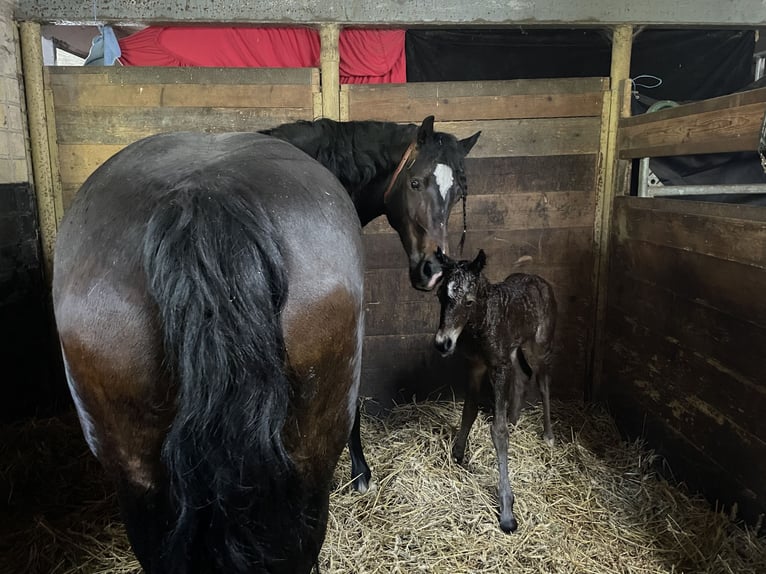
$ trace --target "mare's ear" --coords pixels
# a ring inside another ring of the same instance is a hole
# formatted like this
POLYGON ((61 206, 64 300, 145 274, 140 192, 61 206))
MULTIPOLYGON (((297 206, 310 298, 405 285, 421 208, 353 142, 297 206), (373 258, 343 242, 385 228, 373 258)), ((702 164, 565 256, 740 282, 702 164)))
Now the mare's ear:
POLYGON ((486 263, 486 256, 484 251, 481 248, 475 259, 470 263, 469 268, 473 273, 480 273, 483 269, 486 263))
POLYGON ((458 141, 464 155, 468 154, 476 143, 478 139, 481 134, 481 130, 469 137, 458 141))
POLYGON ((435 117, 432 115, 425 118, 422 123, 418 130, 417 139, 417 144, 422 145, 429 139, 433 136, 434 131, 433 126, 435 117))

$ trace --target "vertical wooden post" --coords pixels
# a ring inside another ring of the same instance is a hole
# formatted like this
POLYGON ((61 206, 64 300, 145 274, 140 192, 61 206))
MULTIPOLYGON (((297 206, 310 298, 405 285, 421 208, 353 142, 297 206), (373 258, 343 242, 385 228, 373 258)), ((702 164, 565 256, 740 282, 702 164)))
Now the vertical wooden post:
POLYGON ((340 115, 339 93, 340 89, 339 64, 339 39, 340 27, 336 24, 323 24, 320 29, 321 50, 320 55, 322 98, 322 111, 323 117, 339 121, 340 115))
POLYGON ((629 25, 615 26, 613 33, 611 67, 610 76, 610 90, 603 106, 601 136, 599 158, 599 180, 597 188, 596 209, 596 217, 594 223, 594 240, 593 301, 595 313, 589 350, 590 361, 588 381, 590 385, 586 387, 586 400, 599 399, 602 386, 606 311, 612 210, 618 169, 617 142, 618 125, 621 113, 625 110, 621 99, 625 96, 622 88, 630 73, 630 66, 633 28, 629 25))
POLYGON ((29 133, 30 137, 34 183, 45 272, 48 283, 52 281, 53 252, 59 218, 56 207, 57 203, 53 183, 48 134, 48 125, 44 90, 42 41, 40 24, 32 22, 21 22, 20 27, 20 34, 23 72, 29 133))

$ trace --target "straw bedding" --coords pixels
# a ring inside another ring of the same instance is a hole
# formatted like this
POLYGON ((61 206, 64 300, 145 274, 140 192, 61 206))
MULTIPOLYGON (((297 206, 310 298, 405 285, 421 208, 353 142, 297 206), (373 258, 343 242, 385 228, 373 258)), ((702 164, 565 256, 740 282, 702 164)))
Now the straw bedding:
MULTIPOLYGON (((383 419, 363 418, 363 439, 377 485, 364 496, 348 491, 349 463, 345 453, 337 469, 326 540, 320 558, 321 573, 438 573, 453 574, 485 572, 609 574, 624 573, 756 574, 766 572, 766 540, 751 529, 737 527, 728 516, 712 511, 706 502, 655 476, 656 458, 639 443, 622 443, 609 416, 599 409, 553 401, 553 415, 557 444, 551 449, 541 441, 541 414, 538 409, 526 411, 510 437, 511 483, 515 492, 519 531, 504 535, 497 525, 495 490, 497 481, 496 460, 484 415, 480 415, 471 434, 464 467, 450 461, 451 442, 460 416, 460 403, 430 402, 399 406, 383 419)), ((0 520, 0 573, 131 573, 140 571, 129 549, 112 491, 85 445, 73 415, 0 429, 0 493, 8 520, 0 520)))

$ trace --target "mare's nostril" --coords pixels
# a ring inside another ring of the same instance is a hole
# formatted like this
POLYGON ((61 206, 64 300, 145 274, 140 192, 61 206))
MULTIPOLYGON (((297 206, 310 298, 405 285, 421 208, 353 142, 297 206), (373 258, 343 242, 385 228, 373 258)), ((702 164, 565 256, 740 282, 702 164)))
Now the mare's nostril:
POLYGON ((432 265, 430 261, 426 261, 423 266, 423 274, 427 277, 431 277, 433 273, 432 269, 432 265))

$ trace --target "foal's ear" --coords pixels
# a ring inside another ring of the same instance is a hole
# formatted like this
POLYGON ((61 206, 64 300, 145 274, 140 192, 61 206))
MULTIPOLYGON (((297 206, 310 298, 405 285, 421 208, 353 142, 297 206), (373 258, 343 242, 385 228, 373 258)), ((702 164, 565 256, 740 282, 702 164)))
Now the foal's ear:
POLYGON ((422 145, 429 139, 433 136, 434 131, 433 126, 435 119, 433 115, 432 115, 425 118, 422 123, 418 130, 417 140, 418 145, 422 145))
POLYGON ((478 139, 481 134, 481 130, 469 137, 458 141, 464 155, 468 154, 476 143, 478 139))
POLYGON ((475 259, 471 262, 469 266, 469 270, 477 274, 481 272, 484 267, 486 263, 486 256, 484 251, 481 248, 475 259))

